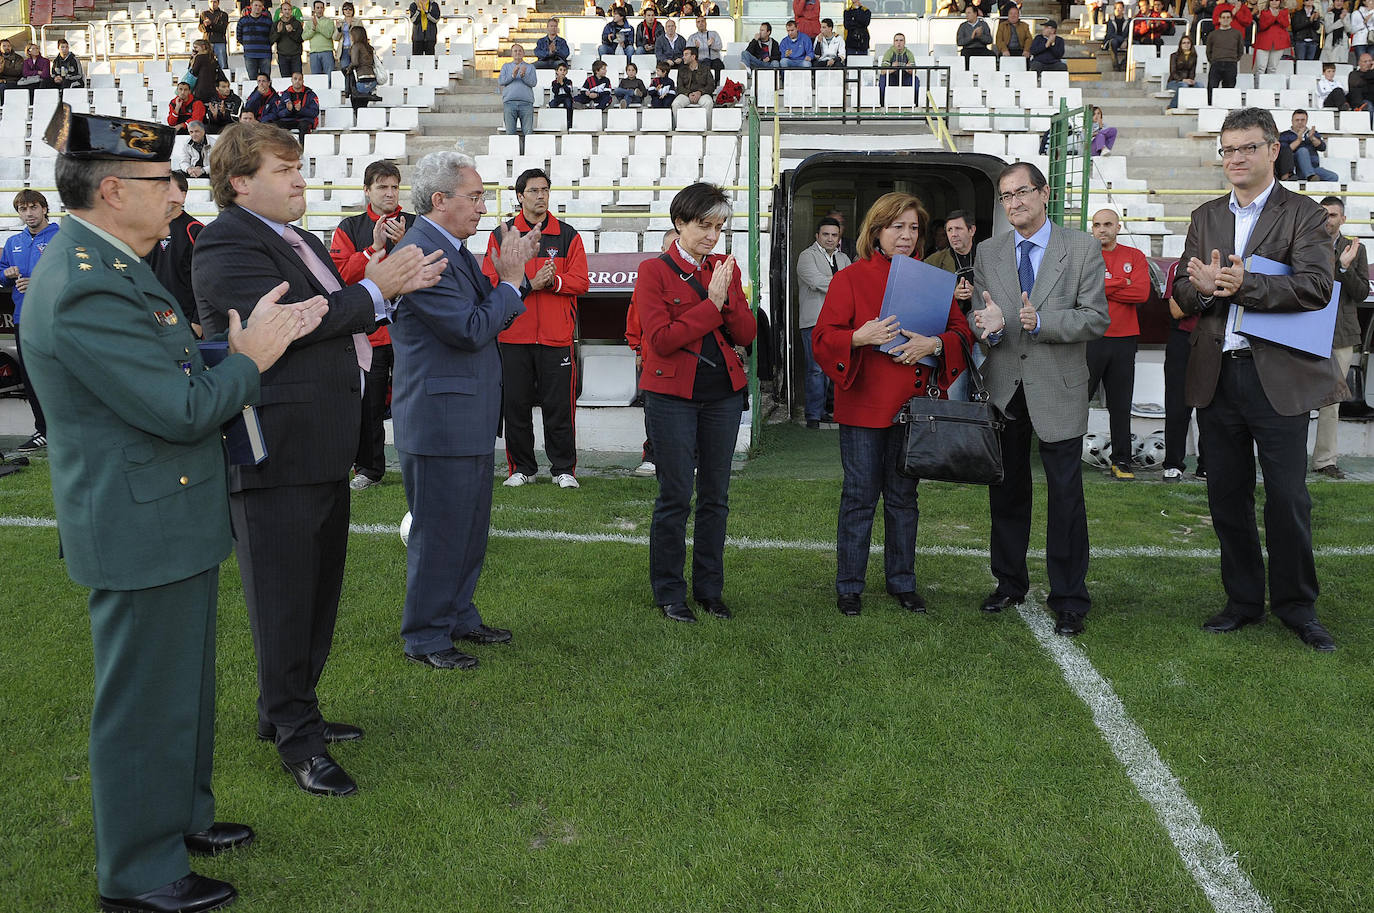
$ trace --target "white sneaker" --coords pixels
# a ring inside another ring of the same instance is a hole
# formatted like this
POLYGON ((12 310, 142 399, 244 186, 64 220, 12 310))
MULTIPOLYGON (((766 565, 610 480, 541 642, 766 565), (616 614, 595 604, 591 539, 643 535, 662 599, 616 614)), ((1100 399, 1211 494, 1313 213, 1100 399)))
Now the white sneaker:
POLYGON ((534 479, 529 476, 519 472, 514 472, 502 483, 506 487, 519 487, 524 485, 533 483, 534 479))
POLYGON ((634 470, 634 474, 647 477, 656 475, 656 465, 651 461, 645 460, 634 470))
POLYGON ((575 489, 580 488, 578 481, 572 474, 564 473, 554 477, 553 481, 559 487, 565 489, 575 489))
POLYGON ((1167 482, 1177 482, 1182 480, 1182 470, 1175 468, 1166 468, 1163 473, 1163 479, 1167 482))
POLYGON ((348 485, 351 491, 361 491, 373 486, 380 484, 380 480, 374 480, 360 473, 354 476, 348 485))

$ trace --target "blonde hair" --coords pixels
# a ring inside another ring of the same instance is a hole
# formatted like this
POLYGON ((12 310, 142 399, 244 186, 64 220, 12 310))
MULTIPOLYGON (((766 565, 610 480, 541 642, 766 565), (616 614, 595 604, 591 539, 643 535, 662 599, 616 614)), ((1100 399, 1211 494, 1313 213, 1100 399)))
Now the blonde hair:
POLYGON ((234 177, 253 175, 262 165, 265 154, 273 154, 287 161, 299 161, 302 154, 301 146, 292 134, 274 125, 251 122, 240 122, 226 127, 210 151, 211 189, 217 206, 222 209, 236 202, 237 194, 231 182, 234 177))
POLYGON ((918 226, 917 252, 923 250, 929 218, 917 196, 901 192, 893 192, 884 195, 878 199, 864 216, 856 241, 856 251, 859 258, 868 259, 879 251, 878 238, 882 231, 906 211, 916 210, 918 226))

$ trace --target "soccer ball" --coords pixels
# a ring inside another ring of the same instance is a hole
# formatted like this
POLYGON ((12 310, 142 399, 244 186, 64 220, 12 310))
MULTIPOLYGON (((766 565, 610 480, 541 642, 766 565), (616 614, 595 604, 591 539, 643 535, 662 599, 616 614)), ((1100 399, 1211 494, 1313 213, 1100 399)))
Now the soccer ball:
POLYGON ((1094 432, 1084 434, 1082 460, 1089 465, 1101 469, 1107 469, 1110 465, 1110 457, 1111 445, 1108 437, 1094 432))
POLYGON ((408 547, 408 541, 412 524, 412 516, 411 512, 407 512, 400 523, 399 532, 401 538, 404 544, 408 547))
POLYGON ((1163 467, 1165 453, 1165 446, 1164 435, 1162 431, 1156 431, 1145 438, 1140 449, 1135 456, 1136 463, 1144 468, 1155 469, 1163 467))

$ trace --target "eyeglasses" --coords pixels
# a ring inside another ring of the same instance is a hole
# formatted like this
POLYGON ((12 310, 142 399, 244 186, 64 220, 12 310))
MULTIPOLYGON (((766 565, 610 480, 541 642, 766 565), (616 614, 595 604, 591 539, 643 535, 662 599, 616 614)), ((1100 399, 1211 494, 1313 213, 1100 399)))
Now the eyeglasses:
POLYGON ((1010 206, 1013 202, 1018 201, 1026 197, 1027 195, 1035 193, 1039 188, 1024 186, 1023 187, 1011 192, 1002 193, 997 196, 998 201, 1004 206, 1010 206))
POLYGON ((453 194, 456 196, 464 198, 468 200, 474 206, 488 199, 490 195, 483 191, 464 194, 453 194))
POLYGON ((1224 161, 1239 155, 1247 158, 1255 155, 1258 150, 1265 144, 1250 143, 1242 145, 1222 147, 1218 148, 1218 155, 1224 161))

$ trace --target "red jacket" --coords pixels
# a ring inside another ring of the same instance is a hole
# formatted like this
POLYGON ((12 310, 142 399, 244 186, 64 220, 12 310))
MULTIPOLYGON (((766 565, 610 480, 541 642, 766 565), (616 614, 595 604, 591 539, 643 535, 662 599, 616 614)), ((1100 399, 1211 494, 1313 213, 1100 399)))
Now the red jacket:
POLYGON ((812 335, 815 361, 835 383, 835 418, 840 424, 881 429, 893 425, 893 419, 912 396, 926 395, 928 381, 934 379, 946 399, 948 387, 965 367, 961 338, 971 346, 974 338, 957 300, 952 300, 945 332, 939 334, 943 349, 938 372, 925 365, 905 366, 873 346, 851 347, 854 331, 879 315, 892 260, 879 252, 869 258, 858 260, 833 276, 812 335))
POLYGON ((792 0, 793 15, 799 31, 808 35, 814 41, 820 32, 820 0, 792 0))
POLYGON ((1275 15, 1267 7, 1258 13, 1258 26, 1253 45, 1255 51, 1265 51, 1287 49, 1292 47, 1291 29, 1289 12, 1283 8, 1275 15))
POLYGON ((1221 13, 1229 10, 1233 13, 1232 27, 1243 32, 1253 23, 1253 17, 1250 7, 1245 3, 1234 3, 1229 0, 1223 0, 1215 6, 1212 16, 1213 26, 1219 26, 1221 13))
POLYGON ((1106 270, 1105 285, 1110 321, 1104 336, 1109 337, 1138 336, 1140 332, 1137 308, 1149 299, 1151 290, 1151 277, 1145 256, 1139 249, 1119 243, 1111 252, 1103 251, 1103 257, 1106 270))
MULTIPOLYGON (((541 253, 526 263, 526 276, 531 280, 551 257, 554 262, 555 281, 552 286, 527 294, 524 299, 526 311, 497 337, 500 342, 512 344, 537 344, 551 346, 570 346, 573 342, 576 320, 577 296, 588 291, 590 282, 586 254, 580 237, 570 225, 561 223, 549 212, 541 236, 541 253)), ((513 230, 524 234, 532 229, 521 212, 490 235, 487 253, 481 269, 495 287, 500 281, 493 262, 500 252, 500 238, 503 232, 513 230)))
POLYGON ((711 270, 726 258, 722 255, 710 255, 702 266, 694 266, 681 255, 675 243, 668 254, 678 269, 673 270, 659 258, 651 258, 641 263, 631 303, 642 324, 642 354, 641 389, 688 399, 692 397, 702 340, 707 333, 715 333, 734 390, 742 390, 747 383, 745 368, 730 344, 747 345, 754 340, 757 330, 755 318, 743 293, 739 268, 735 267, 725 306, 719 311, 710 300, 701 298, 683 277, 694 273, 702 286, 709 288, 711 270), (728 330, 732 340, 726 341, 722 329, 728 330))
MULTIPOLYGON (((376 222, 381 216, 368 205, 364 214, 355 215, 342 220, 336 228, 332 238, 330 256, 345 285, 353 285, 362 281, 368 264, 376 254, 372 244, 376 222)), ((391 344, 388 325, 382 324, 368 337, 373 347, 391 344)), ((398 207, 394 212, 387 214, 388 218, 402 218, 407 229, 413 225, 416 216, 405 213, 398 207)), ((387 250, 395 245, 388 242, 387 250)))
POLYGON ((178 98, 173 98, 169 105, 169 111, 167 119, 168 125, 176 127, 194 121, 205 122, 205 109, 203 103, 193 98, 189 99, 183 106, 178 98))

